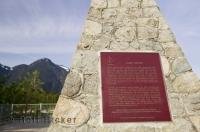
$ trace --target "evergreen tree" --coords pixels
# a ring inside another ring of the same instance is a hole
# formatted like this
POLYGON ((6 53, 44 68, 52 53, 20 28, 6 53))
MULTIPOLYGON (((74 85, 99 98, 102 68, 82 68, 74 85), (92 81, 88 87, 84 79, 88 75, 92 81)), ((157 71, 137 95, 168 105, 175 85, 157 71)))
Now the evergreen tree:
POLYGON ((27 74, 24 79, 20 81, 15 83, 7 84, 5 83, 5 79, 0 77, 0 104, 23 104, 40 103, 56 103, 57 99, 58 99, 59 95, 55 93, 49 93, 44 91, 42 87, 43 82, 40 79, 40 75, 38 71, 34 71, 32 72, 27 74))

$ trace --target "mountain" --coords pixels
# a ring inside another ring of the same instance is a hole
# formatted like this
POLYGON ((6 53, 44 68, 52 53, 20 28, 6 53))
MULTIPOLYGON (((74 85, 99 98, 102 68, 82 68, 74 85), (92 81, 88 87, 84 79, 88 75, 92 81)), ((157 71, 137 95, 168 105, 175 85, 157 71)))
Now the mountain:
POLYGON ((10 73, 11 68, 7 66, 5 66, 1 64, 0 65, 0 76, 2 77, 4 77, 8 76, 9 71, 10 73))
MULTIPOLYGON (((27 75, 25 74, 32 72, 36 70, 40 73, 40 78, 43 83, 43 87, 45 91, 59 93, 63 87, 64 81, 68 72, 63 68, 53 63, 50 59, 44 58, 34 62, 29 65, 24 64, 18 65, 14 67, 11 70, 11 67, 8 71, 4 71, 6 70, 2 68, 2 73, 4 73, 8 77, 6 82, 8 83, 20 81, 22 79, 27 75)), ((1 75, 1 71, 0 73, 1 75)))

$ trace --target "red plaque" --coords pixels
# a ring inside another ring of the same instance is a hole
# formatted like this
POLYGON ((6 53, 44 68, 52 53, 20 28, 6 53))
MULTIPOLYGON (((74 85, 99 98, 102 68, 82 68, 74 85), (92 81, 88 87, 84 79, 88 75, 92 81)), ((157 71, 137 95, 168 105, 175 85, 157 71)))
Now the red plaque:
POLYGON ((103 123, 128 122, 138 122, 161 121, 171 121, 171 118, 165 89, 165 85, 162 71, 160 57, 158 53, 128 52, 100 52, 101 64, 101 73, 102 95, 103 123))

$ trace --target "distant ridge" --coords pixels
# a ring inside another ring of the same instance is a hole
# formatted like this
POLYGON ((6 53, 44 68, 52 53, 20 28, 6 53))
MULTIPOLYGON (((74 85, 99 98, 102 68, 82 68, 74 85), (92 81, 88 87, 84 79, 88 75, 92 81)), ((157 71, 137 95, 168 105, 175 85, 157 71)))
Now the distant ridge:
POLYGON ((7 78, 6 81, 8 83, 16 82, 19 81, 24 78, 27 73, 30 72, 37 70, 40 74, 40 78, 43 83, 44 83, 43 86, 44 90, 48 92, 54 92, 59 93, 61 90, 63 86, 66 76, 69 71, 58 65, 52 62, 50 59, 46 58, 42 58, 34 62, 29 65, 23 64, 18 65, 11 68, 7 66, 0 64, 0 76, 3 76, 7 78))
POLYGON ((9 73, 11 70, 11 68, 7 66, 0 64, 0 76, 5 77, 7 77, 9 73))

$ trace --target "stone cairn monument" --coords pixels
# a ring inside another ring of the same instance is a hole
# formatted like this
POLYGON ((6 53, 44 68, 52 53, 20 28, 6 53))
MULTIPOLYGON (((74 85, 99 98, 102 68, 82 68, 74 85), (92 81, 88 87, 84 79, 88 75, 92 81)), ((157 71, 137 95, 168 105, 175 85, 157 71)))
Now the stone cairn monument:
POLYGON ((91 4, 82 35, 73 59, 71 70, 67 77, 62 91, 53 114, 53 121, 48 130, 50 132, 200 132, 200 81, 196 74, 193 72, 191 67, 184 55, 181 49, 177 43, 173 34, 160 12, 159 8, 154 0, 91 0, 91 4), (147 122, 111 123, 108 124, 102 123, 102 118, 101 103, 102 103, 99 66, 100 61, 99 52, 104 50, 130 52, 143 51, 141 52, 151 51, 159 53, 161 57, 164 74, 164 78, 166 86, 166 91, 168 98, 169 107, 172 119, 168 122, 147 122))

